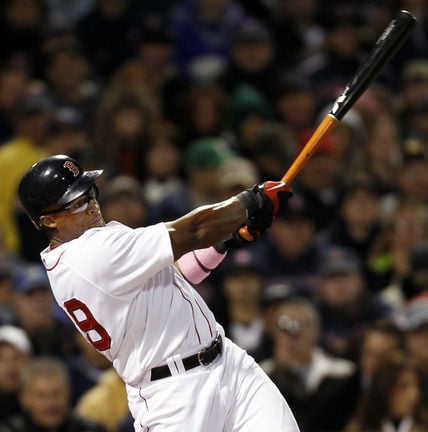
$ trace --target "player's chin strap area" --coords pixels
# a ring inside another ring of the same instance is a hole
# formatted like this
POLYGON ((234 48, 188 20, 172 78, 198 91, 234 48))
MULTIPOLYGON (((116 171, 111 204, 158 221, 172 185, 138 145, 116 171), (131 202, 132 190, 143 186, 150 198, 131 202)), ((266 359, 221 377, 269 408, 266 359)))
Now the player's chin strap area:
POLYGON ((219 333, 212 343, 207 347, 195 354, 180 360, 174 362, 174 358, 165 365, 151 369, 151 381, 162 379, 194 368, 200 366, 206 366, 213 362, 223 351, 223 341, 222 337, 219 333), (184 370, 180 371, 179 363, 182 363, 184 370))

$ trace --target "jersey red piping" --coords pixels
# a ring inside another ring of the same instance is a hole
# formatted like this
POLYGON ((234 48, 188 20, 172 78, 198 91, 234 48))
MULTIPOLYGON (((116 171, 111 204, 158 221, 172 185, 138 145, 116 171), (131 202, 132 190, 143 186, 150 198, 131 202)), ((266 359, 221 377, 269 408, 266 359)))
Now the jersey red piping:
POLYGON ((46 271, 51 271, 58 265, 60 260, 62 256, 65 252, 64 250, 59 257, 56 263, 51 267, 50 268, 46 267, 46 271))

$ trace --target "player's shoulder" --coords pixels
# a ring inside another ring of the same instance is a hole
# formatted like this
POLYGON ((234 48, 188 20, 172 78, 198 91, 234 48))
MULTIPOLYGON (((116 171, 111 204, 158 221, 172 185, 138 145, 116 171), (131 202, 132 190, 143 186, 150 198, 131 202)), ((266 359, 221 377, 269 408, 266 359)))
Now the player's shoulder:
POLYGON ((113 243, 119 239, 119 238, 129 236, 133 230, 129 227, 118 222, 110 222, 105 225, 101 227, 96 227, 86 230, 81 236, 76 239, 72 241, 74 247, 78 247, 79 248, 85 245, 86 247, 89 243, 94 246, 113 243))
POLYGON ((113 256, 121 251, 131 249, 137 244, 141 247, 145 244, 152 244, 154 240, 159 241, 160 236, 168 235, 167 230, 164 224, 151 225, 147 227, 135 228, 131 228, 118 222, 108 222, 105 226, 92 228, 86 231, 79 237, 71 241, 64 245, 67 253, 64 258, 78 257, 79 261, 93 258, 94 252, 98 257, 102 256, 106 257, 113 256))
POLYGON ((92 228, 88 230, 80 237, 76 243, 84 243, 91 242, 92 245, 95 245, 107 247, 119 244, 118 243, 140 241, 150 237, 159 235, 161 231, 166 229, 162 223, 138 228, 132 228, 116 221, 112 221, 102 227, 92 228))
POLYGON ((103 226, 99 227, 95 227, 85 231, 79 239, 84 241, 93 238, 100 238, 107 237, 114 235, 119 235, 129 233, 133 231, 133 229, 121 223, 114 221, 112 221, 103 226))

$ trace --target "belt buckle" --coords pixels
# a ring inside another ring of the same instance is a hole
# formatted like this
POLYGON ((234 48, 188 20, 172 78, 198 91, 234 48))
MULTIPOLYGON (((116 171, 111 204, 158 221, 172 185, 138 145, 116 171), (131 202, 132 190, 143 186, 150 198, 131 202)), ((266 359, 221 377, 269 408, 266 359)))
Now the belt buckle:
POLYGON ((218 354, 221 354, 223 349, 221 336, 217 334, 217 336, 209 347, 207 347, 198 352, 197 357, 198 361, 200 365, 205 366, 209 365, 215 358, 218 354), (215 348, 217 346, 218 351, 215 356, 214 358, 210 358, 204 361, 203 357, 205 353, 215 348))
POLYGON ((210 361, 204 361, 202 357, 203 355, 207 350, 207 348, 205 348, 198 352, 197 356, 199 364, 203 366, 207 366, 212 362, 210 361))

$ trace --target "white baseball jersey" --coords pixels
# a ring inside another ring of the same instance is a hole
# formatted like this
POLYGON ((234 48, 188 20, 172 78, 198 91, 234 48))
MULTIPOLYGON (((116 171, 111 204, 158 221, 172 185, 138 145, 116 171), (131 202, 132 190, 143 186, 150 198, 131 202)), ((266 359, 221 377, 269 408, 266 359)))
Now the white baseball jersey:
POLYGON ((298 427, 286 402, 272 382, 250 356, 224 336, 224 331, 215 321, 213 315, 197 292, 181 275, 173 264, 174 259, 169 233, 163 223, 144 228, 132 229, 116 222, 110 222, 104 227, 90 229, 76 239, 53 248, 47 247, 41 254, 56 300, 90 343, 112 361, 114 366, 127 385, 129 408, 135 420, 134 427, 137 432, 180 432, 185 430, 195 432, 258 432, 266 429, 272 432, 297 432, 298 427), (210 364, 185 371, 181 359, 196 353, 213 341, 217 330, 225 340, 224 352, 210 364), (165 364, 169 366, 172 377, 150 381, 150 369, 165 364))
POLYGON ((136 385, 144 379, 144 374, 153 367, 165 364, 165 360, 177 353, 183 357, 193 354, 212 341, 216 332, 216 323, 212 313, 199 295, 181 275, 173 264, 174 259, 169 234, 165 225, 161 223, 146 228, 132 229, 116 222, 109 222, 107 226, 88 230, 80 237, 52 249, 46 248, 41 254, 56 300, 90 343, 112 361, 120 376, 130 385, 136 385))

